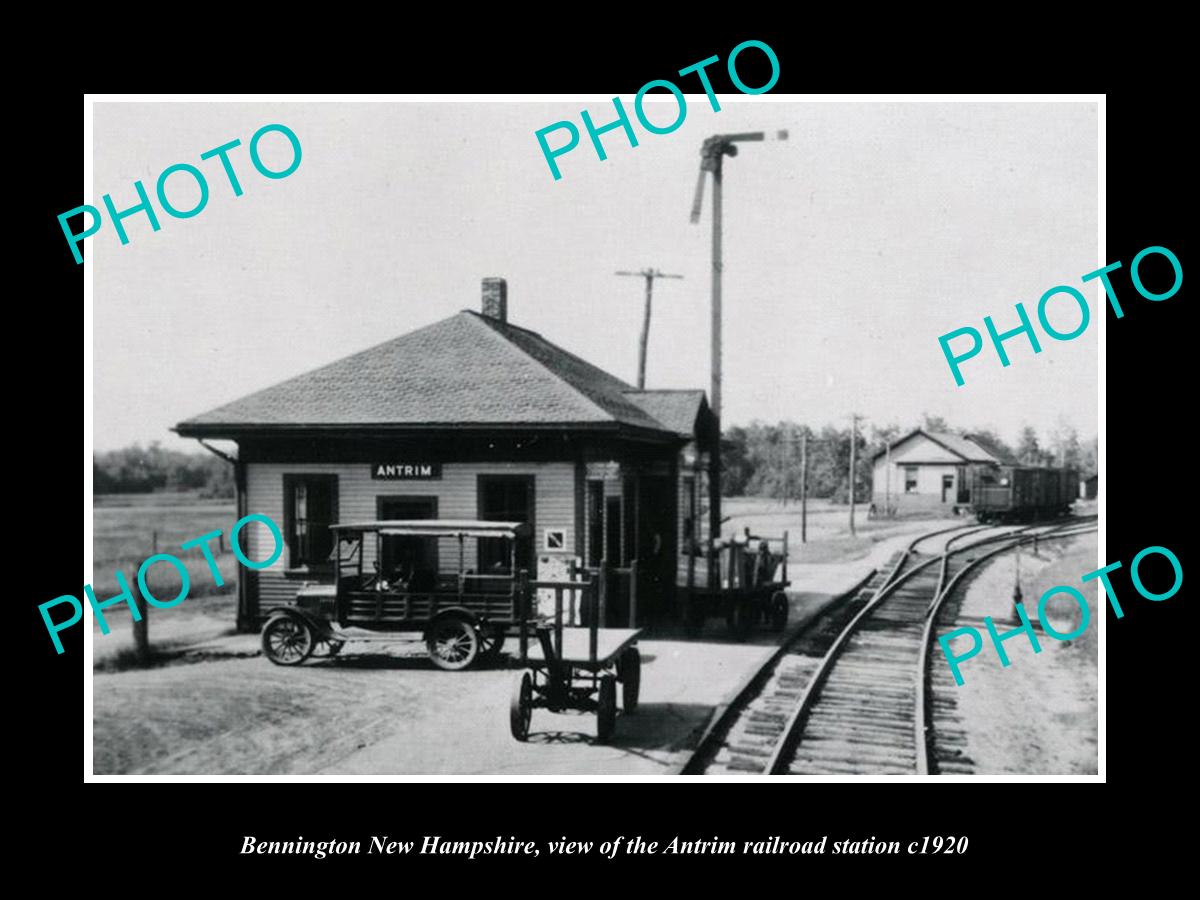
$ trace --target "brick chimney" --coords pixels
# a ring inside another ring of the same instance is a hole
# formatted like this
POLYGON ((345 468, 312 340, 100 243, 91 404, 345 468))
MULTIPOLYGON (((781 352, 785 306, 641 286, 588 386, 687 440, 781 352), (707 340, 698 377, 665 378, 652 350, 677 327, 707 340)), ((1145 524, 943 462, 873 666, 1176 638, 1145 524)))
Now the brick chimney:
POLYGON ((487 277, 482 279, 482 314, 503 323, 507 322, 507 285, 504 278, 496 277, 487 277))

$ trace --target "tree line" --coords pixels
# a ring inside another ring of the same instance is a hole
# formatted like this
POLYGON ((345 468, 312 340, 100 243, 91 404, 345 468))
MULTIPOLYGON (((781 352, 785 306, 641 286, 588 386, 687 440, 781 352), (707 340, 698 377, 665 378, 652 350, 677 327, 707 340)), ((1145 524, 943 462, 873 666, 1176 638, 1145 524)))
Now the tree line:
MULTIPOLYGON (((802 438, 807 434, 808 496, 848 503, 851 427, 827 425, 819 429, 789 420, 773 424, 756 421, 744 426, 726 428, 722 437, 722 493, 726 496, 800 497, 802 438)), ((855 469, 856 477, 855 501, 869 502, 872 488, 873 456, 918 426, 926 430, 970 436, 1000 459, 1028 466, 1061 466, 1078 469, 1084 475, 1096 473, 1097 441, 1094 437, 1085 447, 1075 428, 1061 420, 1043 437, 1032 426, 1025 425, 1014 448, 991 429, 955 429, 939 416, 925 415, 919 425, 860 426, 857 433, 855 469)))
POLYGON ((93 492, 99 494, 148 493, 158 491, 195 491, 204 497, 233 497, 235 493, 233 465, 208 452, 187 453, 163 448, 156 440, 147 447, 139 445, 93 454, 93 492))
MULTIPOLYGON (((727 496, 799 497, 802 435, 807 435, 808 496, 843 503, 848 501, 851 426, 815 428, 788 420, 773 424, 758 422, 726 429, 722 437, 722 493, 727 496)), ((207 452, 188 453, 165 449, 156 441, 145 447, 139 444, 93 455, 93 487, 96 494, 195 491, 205 497, 234 497, 235 491, 233 465, 207 452)), ((925 415, 919 426, 926 430, 970 435, 998 456, 1031 466, 1068 466, 1088 475, 1096 473, 1097 439, 1084 444, 1074 428, 1061 421, 1043 437, 1031 426, 1024 427, 1014 448, 993 431, 954 429, 941 417, 925 415)), ((856 451, 856 501, 870 501, 874 454, 918 426, 887 425, 859 427, 856 451)))

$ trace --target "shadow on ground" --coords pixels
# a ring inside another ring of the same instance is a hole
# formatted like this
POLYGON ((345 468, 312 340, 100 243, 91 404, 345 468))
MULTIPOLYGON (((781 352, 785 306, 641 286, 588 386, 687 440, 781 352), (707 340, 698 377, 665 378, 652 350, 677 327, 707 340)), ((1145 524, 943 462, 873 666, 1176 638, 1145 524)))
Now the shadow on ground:
MULTIPOLYGON (((671 729, 662 728, 663 718, 672 718, 695 723, 695 730, 703 727, 712 712, 712 706, 701 704, 675 703, 642 703, 633 715, 620 714, 617 719, 615 733, 606 744, 600 744, 596 737, 596 717, 594 713, 580 712, 551 713, 544 710, 535 711, 527 743, 534 745, 577 744, 608 746, 641 756, 638 751, 674 751, 688 744, 692 731, 671 739, 671 729)), ((664 769, 669 766, 663 762, 664 769)))

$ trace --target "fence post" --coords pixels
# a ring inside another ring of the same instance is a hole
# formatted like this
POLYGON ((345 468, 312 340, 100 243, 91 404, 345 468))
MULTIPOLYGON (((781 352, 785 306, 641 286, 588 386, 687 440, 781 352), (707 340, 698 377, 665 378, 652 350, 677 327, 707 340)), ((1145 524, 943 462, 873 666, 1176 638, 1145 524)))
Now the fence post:
MULTIPOLYGON (((149 604, 143 596, 141 602, 137 604, 141 617, 139 621, 134 621, 132 625, 136 656, 141 664, 148 663, 150 656, 150 650, 148 638, 148 616, 149 604)), ((156 529, 152 533, 152 554, 158 554, 158 535, 156 529)), ((131 584, 136 585, 137 569, 133 568, 131 584)), ((151 588, 149 581, 149 573, 147 573, 147 589, 151 588)))

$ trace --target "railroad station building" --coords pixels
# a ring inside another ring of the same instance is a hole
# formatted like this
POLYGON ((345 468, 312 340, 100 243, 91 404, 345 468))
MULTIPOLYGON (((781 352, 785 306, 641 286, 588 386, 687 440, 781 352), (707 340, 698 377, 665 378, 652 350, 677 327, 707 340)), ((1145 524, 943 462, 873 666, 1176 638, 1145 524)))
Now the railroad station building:
POLYGON ((953 514, 971 504, 970 489, 975 471, 994 469, 1003 464, 1012 464, 1000 452, 969 436, 916 429, 876 453, 873 459, 873 502, 877 511, 884 514, 891 508, 896 514, 933 513, 953 514))
MULTIPOLYGON (((694 575, 698 560, 688 555, 717 531, 720 495, 712 471, 720 435, 703 390, 640 390, 508 319, 507 285, 502 278, 484 278, 481 310, 462 312, 179 423, 173 430, 183 437, 236 441, 237 514, 264 513, 281 527, 286 548, 273 565, 258 572, 240 570, 238 628, 255 630, 267 608, 292 601, 304 582, 332 581, 333 523, 395 519, 475 519, 529 522, 533 536, 517 546, 517 564, 539 579, 562 578, 570 566, 625 566, 638 559, 638 620, 657 618, 673 611, 675 585, 694 575)), ((402 554, 433 570, 457 571, 459 548, 437 538, 388 537, 382 555, 402 554)), ((499 572, 508 565, 509 549, 502 539, 479 539, 466 548, 466 570, 499 572)), ((274 549, 270 532, 254 523, 245 529, 250 559, 266 559, 274 549)), ((365 566, 374 564, 374 548, 366 548, 365 566)))

